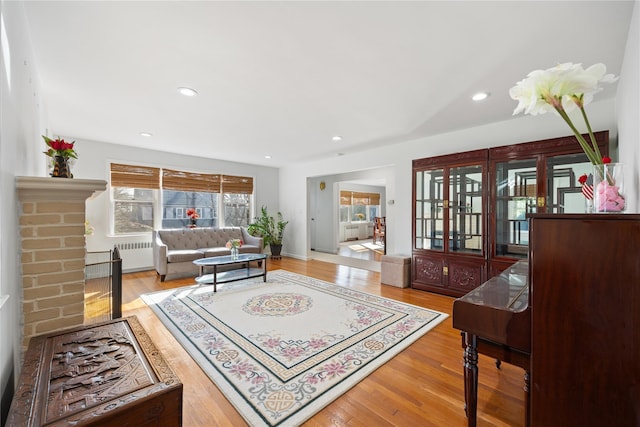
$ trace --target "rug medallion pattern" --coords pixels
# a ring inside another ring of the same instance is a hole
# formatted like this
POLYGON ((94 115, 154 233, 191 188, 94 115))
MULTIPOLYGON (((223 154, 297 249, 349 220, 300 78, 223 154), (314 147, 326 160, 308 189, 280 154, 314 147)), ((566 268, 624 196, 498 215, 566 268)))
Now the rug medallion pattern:
POLYGON ((192 286, 142 295, 145 301, 250 424, 256 426, 298 425, 336 398, 446 318, 445 314, 357 291, 279 269, 268 273, 267 283, 253 279, 224 285, 214 294, 211 286, 192 286))

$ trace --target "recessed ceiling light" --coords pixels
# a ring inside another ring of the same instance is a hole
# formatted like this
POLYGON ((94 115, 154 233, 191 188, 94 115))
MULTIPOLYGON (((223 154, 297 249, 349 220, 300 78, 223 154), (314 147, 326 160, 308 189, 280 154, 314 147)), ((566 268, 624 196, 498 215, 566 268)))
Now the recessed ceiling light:
POLYGON ((334 136, 333 135, 332 140, 336 142, 338 141, 341 141, 342 139, 342 137, 338 135, 334 136))
POLYGON ((478 92, 472 96, 472 100, 477 101, 481 101, 489 97, 489 93, 485 92, 478 92))
POLYGON ((147 137, 151 137, 152 135, 151 133, 147 132, 142 132, 141 131, 140 136, 147 137))
POLYGON ((273 157, 270 155, 265 155, 265 159, 270 159, 273 157))
POLYGON ((178 87, 178 89, 177 89, 179 93, 185 96, 192 97, 196 96, 198 93, 194 89, 186 87, 178 87))

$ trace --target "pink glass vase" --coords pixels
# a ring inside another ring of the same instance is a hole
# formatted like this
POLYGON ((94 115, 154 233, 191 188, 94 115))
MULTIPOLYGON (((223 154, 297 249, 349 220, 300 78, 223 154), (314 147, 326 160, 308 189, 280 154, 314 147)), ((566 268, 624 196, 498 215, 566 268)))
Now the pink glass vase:
POLYGON ((602 165, 594 165, 593 182, 594 200, 594 213, 620 213, 625 211, 626 207, 626 203, 624 189, 624 171, 623 164, 619 163, 610 163, 602 165))

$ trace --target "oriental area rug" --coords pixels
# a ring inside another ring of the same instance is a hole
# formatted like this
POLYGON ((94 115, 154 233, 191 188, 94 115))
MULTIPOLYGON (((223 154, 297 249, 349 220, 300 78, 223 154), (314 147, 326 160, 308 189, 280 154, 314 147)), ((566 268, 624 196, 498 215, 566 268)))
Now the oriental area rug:
POLYGON ((259 278, 220 285, 217 293, 212 293, 212 286, 197 285, 145 294, 142 298, 236 408, 251 426, 286 426, 299 425, 445 319, 446 314, 361 292, 283 270, 269 272, 266 284, 259 278))

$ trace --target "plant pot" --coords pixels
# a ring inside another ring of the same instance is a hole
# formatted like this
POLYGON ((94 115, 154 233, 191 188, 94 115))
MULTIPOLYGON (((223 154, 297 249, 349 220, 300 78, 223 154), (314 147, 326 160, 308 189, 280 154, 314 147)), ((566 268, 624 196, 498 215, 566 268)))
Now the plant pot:
POLYGON ((62 156, 55 156, 53 160, 53 169, 51 173, 51 177, 68 178, 74 178, 70 170, 68 159, 62 156))
POLYGON ((271 258, 279 259, 281 256, 282 244, 275 244, 271 243, 270 246, 271 254, 271 258))

